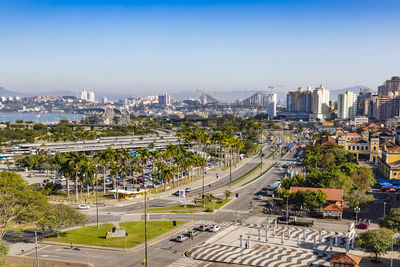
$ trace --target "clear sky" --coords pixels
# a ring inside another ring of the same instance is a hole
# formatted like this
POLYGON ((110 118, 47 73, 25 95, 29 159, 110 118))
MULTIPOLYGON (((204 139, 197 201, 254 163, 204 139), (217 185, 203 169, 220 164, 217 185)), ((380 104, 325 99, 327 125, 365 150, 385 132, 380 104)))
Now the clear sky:
POLYGON ((216 91, 264 89, 269 84, 284 85, 283 90, 291 90, 301 86, 316 86, 322 83, 329 89, 337 89, 357 85, 366 85, 373 89, 391 76, 400 74, 400 0, 341 0, 273 1, 240 0, 232 1, 205 1, 178 0, 172 1, 72 0, 68 1, 50 0, 33 1, 23 0, 0 0, 0 85, 7 89, 24 92, 91 89, 98 92, 144 94, 195 90, 216 91))

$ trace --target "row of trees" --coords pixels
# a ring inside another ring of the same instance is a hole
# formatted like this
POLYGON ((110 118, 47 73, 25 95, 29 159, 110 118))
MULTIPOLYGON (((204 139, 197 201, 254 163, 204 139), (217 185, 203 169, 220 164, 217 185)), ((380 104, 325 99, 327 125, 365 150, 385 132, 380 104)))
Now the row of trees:
POLYGON ((292 179, 288 178, 283 179, 282 186, 284 189, 289 190, 291 186, 299 186, 312 187, 329 188, 344 189, 344 198, 349 202, 349 206, 353 208, 357 206, 364 207, 373 200, 373 196, 366 193, 375 182, 372 171, 368 167, 358 165, 353 154, 335 146, 326 147, 322 146, 315 146, 307 149, 304 157, 305 171, 303 174, 294 175, 292 179))
POLYGON ((17 162, 20 166, 30 168, 50 168, 57 171, 61 175, 66 176, 67 193, 68 199, 70 196, 70 185, 73 181, 75 188, 75 200, 79 201, 79 189, 82 196, 84 186, 88 195, 94 192, 94 188, 95 184, 103 184, 103 192, 106 193, 106 172, 109 170, 114 182, 114 188, 118 189, 117 178, 122 178, 122 185, 124 189, 127 185, 127 176, 136 177, 140 175, 144 176, 144 167, 150 162, 152 166, 152 173, 154 178, 161 181, 165 190, 168 185, 174 187, 179 186, 179 183, 186 183, 201 175, 206 165, 206 161, 204 157, 196 155, 187 151, 183 145, 176 145, 170 144, 163 152, 153 149, 144 148, 138 149, 135 153, 125 148, 116 150, 111 148, 101 151, 96 152, 92 157, 82 153, 74 152, 62 154, 58 153, 54 155, 31 155, 18 159, 17 162), (102 178, 98 178, 98 173, 102 173, 102 178))

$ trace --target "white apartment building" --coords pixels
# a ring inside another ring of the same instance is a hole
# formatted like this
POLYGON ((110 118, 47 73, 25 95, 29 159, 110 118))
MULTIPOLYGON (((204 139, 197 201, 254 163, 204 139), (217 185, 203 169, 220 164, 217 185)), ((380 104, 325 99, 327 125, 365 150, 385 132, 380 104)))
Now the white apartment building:
POLYGON ((356 116, 357 112, 357 95, 354 93, 350 91, 346 91, 346 93, 338 95, 338 118, 341 119, 345 119, 356 116))
POLYGON ((83 100, 87 101, 88 99, 88 92, 86 90, 82 90, 80 94, 80 99, 83 100))
POLYGON ((318 119, 322 121, 329 117, 329 104, 330 94, 328 90, 323 87, 323 85, 319 85, 321 86, 316 88, 315 89, 312 93, 311 99, 312 98, 311 104, 312 103, 311 109, 312 113, 310 117, 314 119, 318 119))
POLYGON ((274 118, 276 115, 276 111, 277 97, 277 93, 268 93, 267 96, 267 113, 270 118, 274 118))
POLYGON ((94 91, 89 91, 88 96, 88 100, 89 102, 93 102, 94 104, 95 100, 95 95, 94 91))

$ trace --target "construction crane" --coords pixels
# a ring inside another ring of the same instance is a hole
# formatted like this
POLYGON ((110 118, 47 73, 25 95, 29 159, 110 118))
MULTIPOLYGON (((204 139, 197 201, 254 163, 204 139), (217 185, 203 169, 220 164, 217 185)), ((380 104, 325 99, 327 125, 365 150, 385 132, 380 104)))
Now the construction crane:
POLYGON ((281 88, 286 86, 282 85, 269 85, 268 88, 270 91, 270 93, 273 93, 273 89, 276 88, 281 88))

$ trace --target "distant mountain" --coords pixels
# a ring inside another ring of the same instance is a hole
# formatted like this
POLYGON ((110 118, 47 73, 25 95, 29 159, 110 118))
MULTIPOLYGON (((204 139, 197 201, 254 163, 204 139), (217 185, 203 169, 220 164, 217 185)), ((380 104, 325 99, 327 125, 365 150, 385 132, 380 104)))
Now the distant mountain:
POLYGON ((0 87, 0 96, 8 97, 12 96, 10 97, 21 96, 25 96, 25 95, 20 93, 8 90, 2 87, 0 87))

